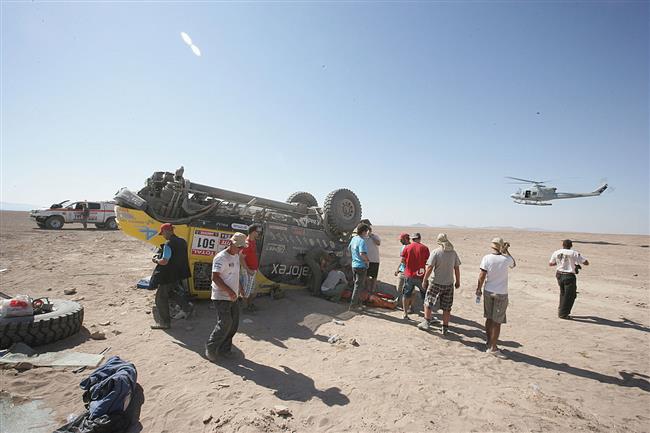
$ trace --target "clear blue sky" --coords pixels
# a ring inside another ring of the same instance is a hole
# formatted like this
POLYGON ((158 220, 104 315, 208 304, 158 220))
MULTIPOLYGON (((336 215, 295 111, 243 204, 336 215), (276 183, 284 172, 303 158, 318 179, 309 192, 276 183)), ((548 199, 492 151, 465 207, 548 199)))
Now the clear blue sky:
POLYGON ((625 233, 649 233, 649 7, 647 2, 246 3, 76 3, 2 2, 1 201, 42 205, 66 199, 109 199, 123 185, 137 191, 154 170, 172 171, 184 164, 186 177, 196 182, 280 200, 297 190, 311 191, 321 202, 329 191, 344 186, 358 193, 365 215, 376 224, 409 224, 537 227, 556 230, 625 233), (548 208, 514 205, 509 196, 516 188, 503 178, 507 176, 554 180, 560 191, 591 191, 605 178, 616 190, 597 198, 558 201, 548 208), (180 31, 188 33, 204 54, 197 58, 181 40, 180 31))

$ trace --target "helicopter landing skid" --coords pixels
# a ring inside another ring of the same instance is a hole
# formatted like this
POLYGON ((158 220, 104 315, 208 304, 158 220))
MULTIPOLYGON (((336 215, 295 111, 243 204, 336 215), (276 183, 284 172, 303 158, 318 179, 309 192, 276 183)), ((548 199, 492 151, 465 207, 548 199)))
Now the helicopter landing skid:
POLYGON ((514 200, 515 203, 520 204, 526 205, 545 206, 550 206, 553 204, 551 203, 542 202, 536 201, 516 200, 514 200))

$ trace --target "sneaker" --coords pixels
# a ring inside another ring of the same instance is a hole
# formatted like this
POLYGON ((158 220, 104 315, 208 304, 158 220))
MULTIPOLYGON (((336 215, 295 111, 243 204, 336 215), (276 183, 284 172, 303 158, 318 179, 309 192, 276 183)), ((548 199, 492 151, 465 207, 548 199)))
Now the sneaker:
POLYGON ((418 329, 423 330, 429 330, 429 323, 427 320, 423 320, 420 324, 417 325, 418 329))
POLYGON ((217 362, 218 359, 217 354, 211 351, 206 348, 205 351, 205 356, 209 361, 213 362, 217 362))
POLYGON ((572 319, 571 316, 567 315, 565 316, 559 316, 560 319, 566 320, 570 320, 572 319))
POLYGON ((443 325, 443 329, 442 331, 443 335, 447 335, 449 331, 449 327, 443 325))

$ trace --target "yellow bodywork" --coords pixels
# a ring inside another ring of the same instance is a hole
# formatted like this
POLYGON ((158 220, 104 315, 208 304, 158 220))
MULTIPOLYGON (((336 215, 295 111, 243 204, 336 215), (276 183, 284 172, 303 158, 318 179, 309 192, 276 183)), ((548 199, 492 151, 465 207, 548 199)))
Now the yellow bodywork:
MULTIPOLYGON (((189 280, 189 286, 190 294, 202 298, 209 299, 211 292, 210 288, 212 259, 216 253, 227 247, 229 239, 235 230, 222 230, 178 224, 174 224, 174 234, 186 241, 188 246, 188 257, 192 276, 189 280), (197 277, 196 272, 202 273, 201 278, 197 277)), ((143 211, 115 206, 116 218, 120 229, 126 234, 158 247, 165 242, 165 238, 158 234, 159 227, 163 223, 152 218, 143 211)), ((257 271, 255 283, 256 293, 265 293, 277 288, 288 289, 300 288, 300 286, 281 284, 271 281, 257 271)))

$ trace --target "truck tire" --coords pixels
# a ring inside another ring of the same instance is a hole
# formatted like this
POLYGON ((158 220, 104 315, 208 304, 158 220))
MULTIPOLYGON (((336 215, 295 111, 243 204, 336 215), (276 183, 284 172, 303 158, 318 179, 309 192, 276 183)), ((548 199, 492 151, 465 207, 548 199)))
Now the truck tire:
POLYGON ((332 233, 350 233, 356 228, 361 218, 361 205, 357 196, 351 191, 347 189, 338 189, 333 191, 326 197, 323 210, 324 216, 324 221, 326 225, 326 230, 332 233))
POLYGON ((299 191, 292 194, 287 198, 286 202, 291 204, 294 203, 301 204, 305 205, 309 207, 315 207, 319 205, 316 199, 311 193, 299 191))
POLYGON ((116 230, 118 229, 118 225, 115 218, 113 217, 111 217, 105 222, 104 227, 109 230, 116 230))
POLYGON ((45 227, 48 229, 57 230, 61 229, 64 225, 64 219, 60 216, 49 216, 45 222, 45 227))
POLYGON ((47 344, 68 337, 80 331, 83 322, 84 308, 77 302, 65 300, 53 300, 54 308, 53 312, 32 316, 4 318, 0 318, 0 349, 5 349, 18 342, 23 342, 31 346, 47 344))
POLYGON ((103 229, 105 228, 105 224, 103 223, 96 223, 94 224, 97 229, 103 229))
POLYGON ((39 222, 37 222, 37 226, 42 229, 46 228, 45 227, 45 223, 39 222))

